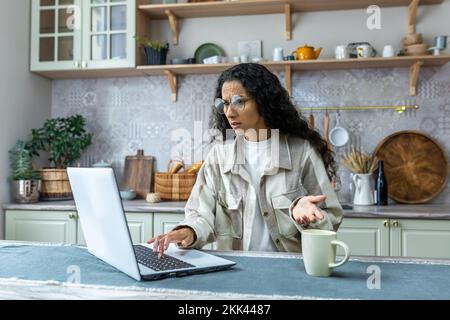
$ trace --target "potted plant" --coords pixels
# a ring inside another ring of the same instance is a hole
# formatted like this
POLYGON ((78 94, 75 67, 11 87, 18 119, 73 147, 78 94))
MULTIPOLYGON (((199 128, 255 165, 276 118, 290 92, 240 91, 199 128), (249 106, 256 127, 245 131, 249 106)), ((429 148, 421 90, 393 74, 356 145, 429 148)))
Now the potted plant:
POLYGON ((145 36, 143 37, 136 36, 136 41, 144 47, 144 51, 147 58, 147 65, 165 65, 166 63, 167 54, 169 49, 169 43, 163 43, 158 40, 152 40, 145 36))
POLYGON ((9 150, 10 162, 12 173, 10 177, 11 185, 11 195, 14 202, 21 203, 34 203, 39 201, 39 194, 41 186, 41 176, 33 169, 31 161, 32 157, 30 151, 26 148, 26 144, 24 141, 18 140, 13 148, 9 150))
POLYGON ((92 143, 92 135, 86 132, 85 128, 86 120, 80 114, 65 118, 56 118, 48 119, 44 124, 42 128, 32 130, 32 139, 26 144, 32 156, 40 156, 40 151, 48 152, 48 160, 50 163, 50 168, 44 168, 38 171, 42 179, 42 189, 40 195, 41 200, 61 200, 72 199, 72 194, 66 170, 67 166, 73 165, 81 156, 82 152, 92 143))

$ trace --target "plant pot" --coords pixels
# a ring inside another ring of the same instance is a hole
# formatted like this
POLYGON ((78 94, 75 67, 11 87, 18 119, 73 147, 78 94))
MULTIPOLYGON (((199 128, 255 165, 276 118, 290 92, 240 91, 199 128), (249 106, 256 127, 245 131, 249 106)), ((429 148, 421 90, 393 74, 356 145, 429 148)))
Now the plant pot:
POLYGON ((40 192, 41 188, 41 180, 12 180, 11 183, 11 195, 14 202, 24 204, 31 203, 35 203, 39 201, 40 192))
POLYGON ((73 199, 72 191, 70 185, 66 169, 42 169, 38 171, 42 178, 42 185, 40 195, 40 199, 49 201, 54 200, 69 200, 73 199))
POLYGON ((166 63, 167 54, 169 49, 167 48, 163 48, 159 51, 149 47, 144 47, 144 51, 146 55, 147 59, 147 64, 150 65, 165 65, 166 63))

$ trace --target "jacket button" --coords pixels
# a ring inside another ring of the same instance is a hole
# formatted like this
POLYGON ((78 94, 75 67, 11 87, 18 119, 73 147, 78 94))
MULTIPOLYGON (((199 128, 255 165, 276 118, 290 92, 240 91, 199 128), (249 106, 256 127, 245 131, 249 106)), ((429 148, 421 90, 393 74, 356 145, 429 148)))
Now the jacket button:
POLYGON ((267 217, 268 216, 268 212, 266 211, 264 211, 263 214, 264 217, 267 217))
POLYGON ((277 238, 276 241, 277 244, 280 244, 280 239, 277 238))

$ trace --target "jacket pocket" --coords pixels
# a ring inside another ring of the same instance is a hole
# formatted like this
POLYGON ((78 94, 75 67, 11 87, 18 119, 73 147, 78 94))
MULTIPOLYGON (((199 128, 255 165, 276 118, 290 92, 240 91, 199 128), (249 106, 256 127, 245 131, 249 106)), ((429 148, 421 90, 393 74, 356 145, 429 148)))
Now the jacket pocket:
POLYGON ((303 186, 301 186, 293 190, 274 196, 271 198, 280 234, 286 237, 292 237, 298 233, 298 230, 290 216, 289 209, 290 206, 294 200, 300 197, 306 196, 308 194, 306 190, 303 186))
POLYGON ((221 235, 231 234, 235 238, 242 239, 243 235, 243 201, 242 196, 236 196, 228 194, 222 194, 219 198, 221 208, 223 212, 223 217, 218 221, 217 230, 218 234, 221 235))

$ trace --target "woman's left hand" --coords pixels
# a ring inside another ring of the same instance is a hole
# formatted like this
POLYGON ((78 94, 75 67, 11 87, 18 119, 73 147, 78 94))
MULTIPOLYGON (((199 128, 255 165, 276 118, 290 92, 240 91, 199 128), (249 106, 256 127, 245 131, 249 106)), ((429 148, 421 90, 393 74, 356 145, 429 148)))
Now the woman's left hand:
POLYGON ((299 224, 307 225, 314 222, 318 219, 320 220, 324 219, 324 215, 316 205, 316 204, 326 199, 326 195, 320 195, 316 196, 306 196, 300 199, 295 206, 293 210, 293 216, 296 222, 299 224))

